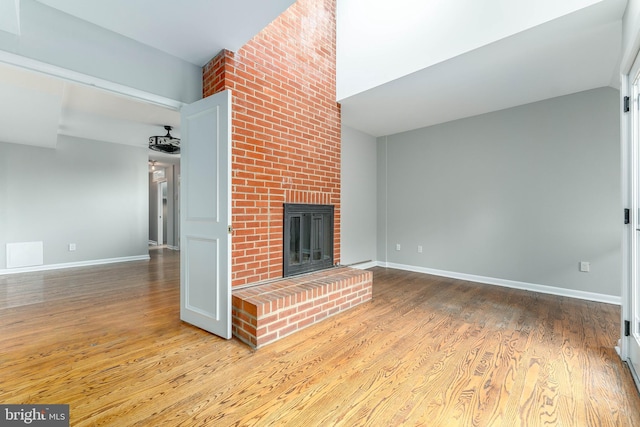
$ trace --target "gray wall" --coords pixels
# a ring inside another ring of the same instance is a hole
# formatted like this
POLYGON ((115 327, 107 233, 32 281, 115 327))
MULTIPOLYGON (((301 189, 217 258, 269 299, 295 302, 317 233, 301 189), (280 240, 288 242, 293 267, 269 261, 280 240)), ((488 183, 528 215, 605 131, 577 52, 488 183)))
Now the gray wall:
POLYGON ((147 149, 68 137, 60 136, 57 149, 51 149, 5 143, 0 143, 0 270, 6 269, 6 243, 43 241, 45 265, 70 263, 126 257, 148 256, 148 168, 147 149), (68 250, 68 243, 76 243, 77 249, 74 253, 68 250))
POLYGON ((376 138, 348 127, 342 126, 341 205, 341 263, 345 265, 377 260, 376 252, 377 240, 376 231, 377 211, 376 202, 377 198, 376 191, 377 178, 376 163, 377 159, 376 138))
POLYGON ((616 296, 620 295, 621 240, 620 135, 619 92, 608 87, 589 91, 399 134, 378 138, 378 261, 616 296), (590 261, 591 273, 579 272, 578 261, 590 261), (423 247, 422 253, 417 253, 418 244, 423 247))
MULTIPOLYGON (((21 32, 20 36, 0 31, 0 50, 52 65, 137 89, 174 100, 190 103, 201 98, 202 92, 202 68, 178 58, 125 37, 73 17, 33 0, 22 0, 20 4, 21 32)), ((218 52, 211 52, 213 57, 218 52)))

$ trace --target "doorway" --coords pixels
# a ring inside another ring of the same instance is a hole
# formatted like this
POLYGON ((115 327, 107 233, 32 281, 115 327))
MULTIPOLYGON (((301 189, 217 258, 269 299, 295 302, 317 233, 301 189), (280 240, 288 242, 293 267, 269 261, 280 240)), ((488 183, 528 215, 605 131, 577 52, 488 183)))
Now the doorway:
POLYGON ((149 170, 149 249, 166 248, 179 251, 179 197, 178 193, 179 183, 180 159, 178 155, 170 159, 150 160, 154 168, 149 170))
POLYGON ((623 152, 627 159, 623 163, 623 182, 626 182, 625 195, 625 205, 630 208, 625 215, 627 226, 623 240, 628 264, 625 269, 625 277, 623 289, 622 323, 623 327, 622 348, 622 357, 627 361, 637 386, 640 390, 640 244, 640 59, 636 58, 628 76, 627 88, 629 96, 624 102, 628 107, 627 133, 623 139, 623 152))
POLYGON ((159 246, 167 246, 167 181, 159 181, 157 187, 158 218, 157 225, 157 233, 158 239, 157 241, 159 246))

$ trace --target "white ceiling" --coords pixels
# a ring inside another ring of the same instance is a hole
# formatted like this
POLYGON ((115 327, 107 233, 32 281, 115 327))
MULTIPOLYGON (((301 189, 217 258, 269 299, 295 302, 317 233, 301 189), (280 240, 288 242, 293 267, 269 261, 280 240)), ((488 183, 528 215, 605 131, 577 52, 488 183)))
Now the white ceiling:
POLYGON ((204 65, 222 49, 236 51, 292 4, 296 0, 181 0, 38 0, 39 2, 91 23, 120 34, 200 66, 204 65))
MULTIPOLYGON (((396 0, 392 2, 381 0, 338 0, 337 6, 338 22, 338 75, 337 88, 338 98, 342 99, 483 47, 498 41, 602 2, 602 0, 482 0, 396 0)), ((615 0, 624 10, 626 0, 615 0)))
MULTIPOLYGON (((393 49, 378 42, 387 51, 383 53, 352 40, 358 37, 371 40, 369 44, 376 44, 375 34, 366 32, 366 27, 352 29, 365 35, 352 36, 342 29, 343 37, 350 43, 349 50, 342 53, 343 64, 338 64, 343 124, 375 136, 383 136, 600 87, 608 86, 619 88, 619 67, 621 51, 621 22, 627 0, 568 0, 548 5, 565 7, 571 4, 572 9, 561 9, 556 12, 565 14, 550 20, 550 13, 540 15, 537 21, 523 18, 533 3, 537 9, 550 0, 509 0, 509 6, 520 4, 518 8, 506 10, 505 0, 456 0, 461 6, 494 8, 493 21, 489 16, 484 26, 505 28, 486 30, 465 16, 441 16, 444 20, 432 35, 421 27, 414 30, 409 19, 392 30, 385 29, 383 36, 393 37, 398 47, 393 49), (516 32, 511 22, 520 18, 526 30, 516 32), (415 40, 410 40, 413 33, 423 36, 415 40), (367 69, 358 69, 357 59, 367 69), (397 74, 404 64, 405 74, 397 74), (483 45, 478 48, 478 40, 484 40, 483 45), (365 79, 370 87, 362 86, 365 79)), ((414 3, 416 0, 395 0, 402 3, 414 3)), ((440 13, 455 13, 454 9, 449 9, 440 13)), ((349 22, 342 21, 339 25, 349 26, 349 22)), ((453 2, 445 2, 449 8, 453 2)))
MULTIPOLYGON (((346 3, 352 5, 365 0, 338 0, 338 79, 343 124, 375 136, 386 135, 598 87, 618 85, 621 41, 621 20, 627 0, 562 0, 563 9, 541 14, 537 22, 531 19, 514 24, 515 17, 530 13, 531 0, 483 0, 484 7, 502 8, 503 12, 482 17, 486 22, 476 28, 471 25, 476 15, 456 19, 453 9, 444 10, 453 0, 394 0, 393 8, 414 7, 411 20, 398 19, 367 26, 362 21, 352 22, 353 14, 340 13, 346 3), (409 57, 402 49, 413 49, 409 67, 395 72, 378 72, 380 67, 355 51, 367 41, 362 36, 367 28, 380 28, 380 36, 399 48, 381 55, 372 51, 374 62, 402 65, 409 57), (408 42, 417 35, 411 24, 423 29, 428 10, 443 22, 437 36, 420 35, 425 41, 418 50, 408 42), (480 37, 480 29, 506 24, 505 32, 480 37), (456 35, 457 45, 448 44, 445 29, 456 35), (354 42, 344 29, 352 27, 361 40, 354 42), (356 59, 348 68, 344 58, 356 59), (365 85, 361 84, 369 75, 374 77, 365 85)), ((0 69, 0 91, 5 102, 0 103, 0 117, 6 125, 0 126, 0 140, 54 147, 58 134, 143 146, 151 135, 164 133, 163 124, 175 126, 174 135, 179 136, 179 113, 103 91, 2 65, 0 69)), ((237 50, 294 0, 193 0, 180 2, 171 0, 38 0, 44 4, 149 45, 200 66, 222 48, 237 50)), ((12 31, 12 20, 0 20, 0 31, 12 31)), ((464 7, 477 0, 454 0, 464 7)), ((556 0, 537 0, 536 5, 548 3, 549 8, 556 0)), ((15 0, 0 0, 1 5, 15 0)))

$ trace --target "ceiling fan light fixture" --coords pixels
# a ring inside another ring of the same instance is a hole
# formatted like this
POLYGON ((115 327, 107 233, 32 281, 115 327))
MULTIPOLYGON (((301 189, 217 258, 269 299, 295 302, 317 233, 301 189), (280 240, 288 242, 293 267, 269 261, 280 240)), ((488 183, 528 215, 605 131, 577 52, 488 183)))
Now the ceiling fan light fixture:
POLYGON ((172 154, 180 154, 180 138, 176 138, 171 135, 170 132, 173 128, 170 126, 163 126, 167 130, 167 134, 163 136, 151 136, 149 139, 149 149, 165 153, 172 154))

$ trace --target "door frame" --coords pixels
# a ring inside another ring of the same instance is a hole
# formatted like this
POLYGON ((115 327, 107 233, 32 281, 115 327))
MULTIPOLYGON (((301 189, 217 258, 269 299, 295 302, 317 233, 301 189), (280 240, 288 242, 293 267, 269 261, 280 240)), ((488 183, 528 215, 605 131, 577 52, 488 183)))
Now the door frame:
POLYGON ((156 220, 157 230, 157 242, 158 246, 164 246, 164 241, 167 236, 164 235, 164 229, 167 223, 167 219, 164 210, 164 194, 165 188, 168 193, 168 183, 166 179, 157 182, 157 216, 156 220))
POLYGON ((640 32, 630 50, 621 61, 621 81, 620 94, 621 116, 620 121, 621 173, 622 209, 629 209, 632 216, 628 224, 623 225, 622 238, 621 313, 619 346, 616 348, 622 360, 627 363, 636 386, 640 391, 640 373, 635 371, 630 360, 632 336, 625 336, 625 321, 633 321, 633 306, 632 290, 636 268, 640 268, 634 264, 635 251, 633 234, 636 233, 633 216, 639 212, 633 212, 634 170, 633 123, 631 111, 624 111, 625 98, 629 96, 628 106, 633 109, 633 77, 631 73, 640 53, 640 32))

